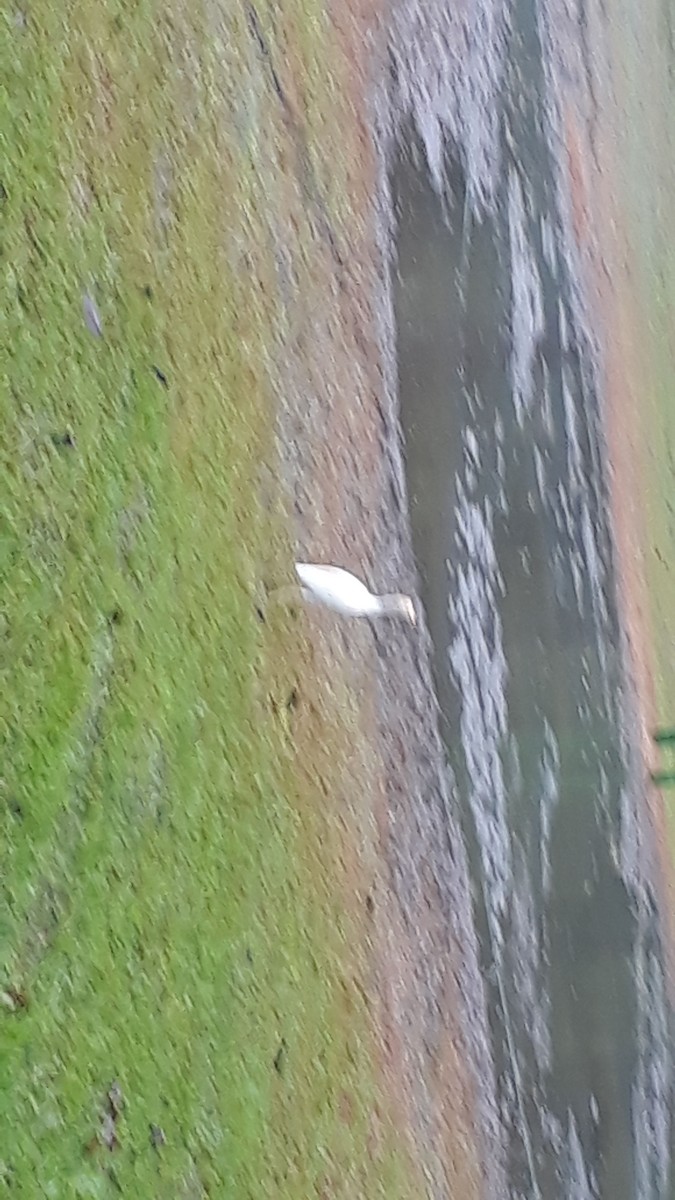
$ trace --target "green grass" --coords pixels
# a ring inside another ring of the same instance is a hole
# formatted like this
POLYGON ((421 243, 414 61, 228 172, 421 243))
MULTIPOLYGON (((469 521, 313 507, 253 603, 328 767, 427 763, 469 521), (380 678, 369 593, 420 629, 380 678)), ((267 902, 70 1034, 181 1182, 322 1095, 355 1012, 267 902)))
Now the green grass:
MULTIPOLYGON (((2 591, 0 687, 2 861, 0 1059, 1 1188, 14 1196, 292 1197, 402 1194, 406 1167, 386 1131, 380 1154, 368 1146, 370 1109, 378 1103, 370 1026, 352 980, 363 964, 359 930, 342 905, 335 864, 339 841, 319 787, 295 768, 293 719, 283 704, 301 669, 303 640, 290 619, 261 625, 254 611, 262 581, 284 576, 290 556, 281 503, 264 504, 259 464, 273 461, 273 340, 284 321, 270 296, 265 210, 276 175, 274 100, 240 8, 174 3, 53 4, 37 0, 24 19, 5 13, 2 56, 2 376, 0 579, 2 591), (104 1145, 102 1114, 113 1079, 124 1092, 115 1150, 104 1145), (82 317, 85 291, 98 303, 105 336, 94 337, 82 317), (152 1147, 149 1125, 161 1126, 166 1143, 152 1147)), ((303 27, 304 57, 321 54, 321 21, 297 5, 292 20, 303 27)), ((334 721, 335 746, 321 759, 325 787, 340 768, 340 739, 351 735, 348 712, 334 721)))
MULTIPOLYGON (((655 1, 641 7, 639 40, 628 19, 630 5, 615 14, 614 35, 618 103, 615 118, 622 127, 618 160, 621 165, 615 183, 625 218, 632 311, 635 315, 634 343, 639 349, 639 379, 633 381, 638 411, 643 493, 634 499, 645 513, 647 544, 644 549, 649 597, 657 719, 662 726, 675 726, 675 441, 675 255, 672 236, 675 229, 674 176, 672 34, 669 9, 655 1)), ((675 805, 672 791, 663 790, 671 827, 672 856, 675 863, 675 805)), ((661 756, 665 770, 671 760, 665 748, 661 756)))
MULTIPOLYGON (((649 544, 646 555, 652 637, 655 692, 658 724, 665 728, 675 726, 675 539, 675 393, 672 386, 675 375, 675 357, 672 339, 672 323, 675 316, 675 262, 671 251, 665 247, 659 275, 652 273, 655 290, 647 302, 651 316, 649 333, 650 359, 646 377, 645 401, 642 422, 647 471, 645 497, 649 544)), ((675 805, 671 789, 663 790, 670 832, 671 852, 675 864, 675 805)), ((675 759, 665 746, 659 756, 663 770, 675 770, 675 759)))

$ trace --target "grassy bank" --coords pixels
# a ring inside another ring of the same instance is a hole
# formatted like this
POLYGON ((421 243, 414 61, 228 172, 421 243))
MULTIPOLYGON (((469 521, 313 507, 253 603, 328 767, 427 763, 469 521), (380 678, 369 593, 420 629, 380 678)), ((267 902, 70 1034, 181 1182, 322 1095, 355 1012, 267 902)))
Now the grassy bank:
MULTIPOLYGON (((647 577, 657 720, 661 725, 675 727, 675 391, 675 254, 673 250, 675 162, 671 115, 673 100, 673 32, 671 19, 663 7, 652 2, 640 10, 639 39, 631 30, 629 6, 618 4, 615 14, 614 45, 619 123, 617 189, 619 207, 624 216, 628 256, 627 268, 635 326, 631 331, 639 351, 639 376, 631 382, 639 439, 641 494, 630 499, 644 514, 647 544, 643 548, 647 577)), ((664 790, 674 863, 675 859, 675 792, 664 790)), ((675 770, 675 760, 662 753, 662 768, 675 770)))
MULTIPOLYGON (((1 1181, 14 1195, 295 1197, 400 1194, 406 1176, 375 1089, 371 1029, 352 983, 362 964, 361 933, 344 911, 334 875, 340 840, 324 801, 348 736, 349 713, 332 713, 332 743, 316 761, 324 786, 297 767, 296 706, 304 646, 292 618, 261 623, 256 611, 263 584, 287 573, 291 547, 279 502, 261 484, 260 463, 273 463, 271 356, 285 319, 272 293, 266 217, 283 119, 268 52, 276 34, 264 12, 173 3, 52 4, 41 0, 4 15, 2 233, 2 457, 0 527, 3 644, 0 674, 2 869, 0 1057, 1 1181), (381 1129, 374 1150, 372 1112, 379 1106, 381 1129)), ((328 120, 331 86, 320 18, 306 5, 288 6, 307 130, 305 173, 313 171, 312 132, 328 120)))

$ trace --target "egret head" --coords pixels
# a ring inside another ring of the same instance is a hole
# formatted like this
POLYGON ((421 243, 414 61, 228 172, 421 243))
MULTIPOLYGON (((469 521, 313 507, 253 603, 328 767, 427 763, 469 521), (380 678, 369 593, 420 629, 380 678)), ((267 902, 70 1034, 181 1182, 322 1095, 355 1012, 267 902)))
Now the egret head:
POLYGON ((397 614, 403 616, 412 626, 416 626, 417 620, 417 614, 413 598, 408 595, 402 594, 397 594, 390 597, 390 603, 388 606, 388 611, 393 614, 397 614))

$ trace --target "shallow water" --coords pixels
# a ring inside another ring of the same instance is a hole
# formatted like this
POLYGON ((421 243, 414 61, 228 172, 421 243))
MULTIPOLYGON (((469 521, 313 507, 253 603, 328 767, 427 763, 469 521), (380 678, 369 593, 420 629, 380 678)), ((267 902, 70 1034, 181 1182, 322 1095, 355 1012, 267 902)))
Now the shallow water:
MULTIPOLYGON (((618 623, 592 338, 572 263, 555 161, 554 44, 543 5, 517 0, 505 20, 501 5, 477 4, 465 20, 439 3, 401 9, 394 89, 402 119, 391 174, 397 248, 394 287, 401 413, 404 430, 413 540, 431 638, 444 744, 470 860, 497 1078, 497 1101, 507 1139, 511 1196, 640 1200, 672 1195, 672 1062, 659 926, 651 889, 638 864, 640 763, 631 736, 631 698, 618 623)), ((580 9, 577 30, 582 52, 586 26, 580 9)))

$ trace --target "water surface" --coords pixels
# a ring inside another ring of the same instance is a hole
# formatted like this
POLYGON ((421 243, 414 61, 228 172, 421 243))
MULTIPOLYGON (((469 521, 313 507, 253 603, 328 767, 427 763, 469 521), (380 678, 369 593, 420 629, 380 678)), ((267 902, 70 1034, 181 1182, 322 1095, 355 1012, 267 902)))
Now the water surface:
MULTIPOLYGON (((422 67, 409 47, 399 55, 396 85, 412 118, 401 126, 391 179, 396 221, 395 305, 400 389, 414 545, 434 654, 434 672, 447 758, 470 858, 497 1076, 499 1109, 507 1134, 511 1196, 648 1200, 672 1195, 671 1056, 658 920, 649 881, 631 868, 626 848, 638 840, 640 766, 631 737, 633 711, 618 620, 593 344, 569 246, 555 158, 555 111, 544 10, 528 0, 516 0, 507 27, 495 9, 483 8, 484 43, 464 45, 477 87, 458 86, 458 73, 438 71, 433 87, 405 73, 422 67)), ((461 41, 461 21, 448 17, 444 50, 461 41)))

